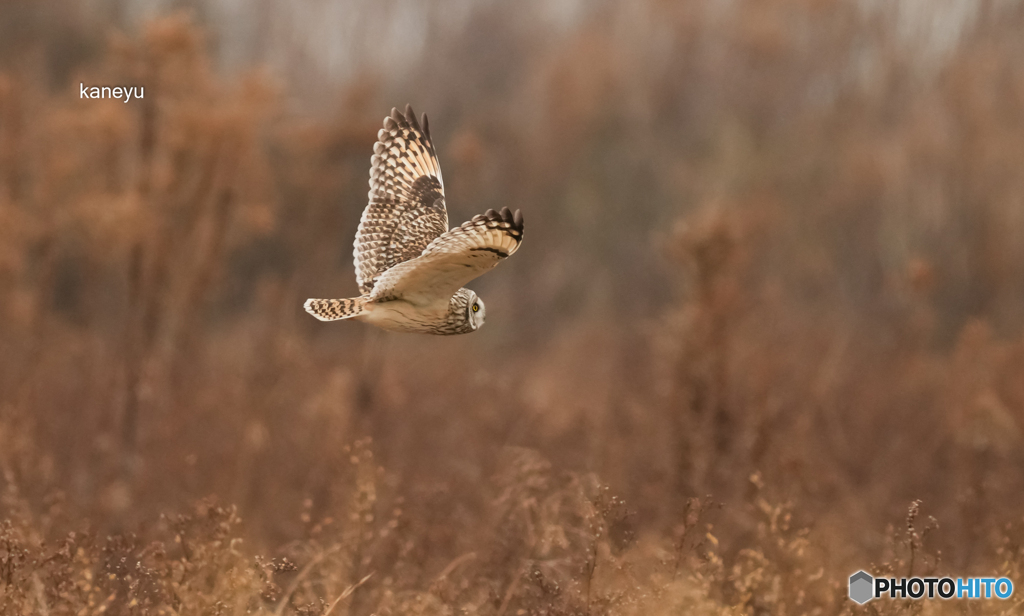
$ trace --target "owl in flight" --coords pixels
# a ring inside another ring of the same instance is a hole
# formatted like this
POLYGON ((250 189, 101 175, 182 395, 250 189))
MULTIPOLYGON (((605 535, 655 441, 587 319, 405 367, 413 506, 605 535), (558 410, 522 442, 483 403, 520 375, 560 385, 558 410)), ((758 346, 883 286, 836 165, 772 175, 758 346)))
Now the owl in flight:
POLYGON ((354 318, 387 330, 445 335, 469 333, 483 326, 486 311, 482 299, 463 285, 490 270, 517 250, 523 238, 523 218, 520 211, 490 210, 449 231, 441 174, 425 113, 420 123, 408 105, 404 115, 396 109, 385 119, 371 158, 369 202, 361 217, 354 244, 354 263, 361 297, 346 299, 307 299, 303 308, 322 322, 354 318))

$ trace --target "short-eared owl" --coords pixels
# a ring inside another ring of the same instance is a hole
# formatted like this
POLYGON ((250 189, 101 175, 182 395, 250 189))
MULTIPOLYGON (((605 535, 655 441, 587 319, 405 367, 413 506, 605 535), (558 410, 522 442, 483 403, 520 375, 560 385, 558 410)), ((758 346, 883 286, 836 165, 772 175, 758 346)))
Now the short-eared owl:
POLYGON ((441 173, 430 135, 426 114, 420 123, 408 105, 404 115, 396 109, 385 119, 371 158, 369 202, 362 215, 354 243, 355 270, 361 297, 346 299, 307 299, 305 310, 322 321, 355 318, 388 330, 448 335, 473 332, 484 324, 485 312, 484 302, 463 285, 485 273, 517 250, 523 238, 523 219, 520 212, 490 210, 449 231, 441 173))

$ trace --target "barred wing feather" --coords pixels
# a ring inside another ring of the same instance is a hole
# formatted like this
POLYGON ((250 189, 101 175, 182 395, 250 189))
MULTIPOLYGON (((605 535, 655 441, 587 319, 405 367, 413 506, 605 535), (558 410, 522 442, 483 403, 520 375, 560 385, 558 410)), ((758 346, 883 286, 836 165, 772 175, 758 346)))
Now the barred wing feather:
POLYGON ((381 274, 400 263, 418 257, 430 243, 449 229, 441 172, 430 136, 426 114, 418 121, 411 107, 407 106, 404 115, 394 108, 379 132, 371 162, 369 202, 362 215, 355 240, 353 254, 357 280, 362 294, 368 296, 381 274))
POLYGON ((491 210, 445 233, 430 243, 419 257, 401 263, 385 272, 378 280, 369 299, 381 301, 400 298, 413 303, 425 305, 449 300, 453 294, 469 282, 490 270, 517 250, 523 238, 523 217, 518 209, 513 215, 506 207, 499 212, 491 210))

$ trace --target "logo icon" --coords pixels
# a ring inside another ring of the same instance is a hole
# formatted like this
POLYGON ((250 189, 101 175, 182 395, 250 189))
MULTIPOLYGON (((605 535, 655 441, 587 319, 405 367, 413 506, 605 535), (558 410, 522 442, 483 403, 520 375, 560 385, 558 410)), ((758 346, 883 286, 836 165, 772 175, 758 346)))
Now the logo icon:
POLYGON ((849 598, 855 602, 862 605, 873 599, 873 579, 871 575, 862 570, 850 576, 849 581, 849 598))

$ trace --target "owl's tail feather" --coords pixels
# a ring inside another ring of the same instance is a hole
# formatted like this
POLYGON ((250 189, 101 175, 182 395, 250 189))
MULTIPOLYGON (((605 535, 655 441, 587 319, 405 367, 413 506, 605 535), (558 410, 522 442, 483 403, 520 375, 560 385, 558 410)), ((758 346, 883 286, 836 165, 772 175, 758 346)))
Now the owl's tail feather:
POLYGON ((360 297, 361 298, 339 299, 309 299, 305 302, 304 307, 306 311, 321 321, 331 321, 351 318, 357 316, 362 313, 366 298, 360 297))

